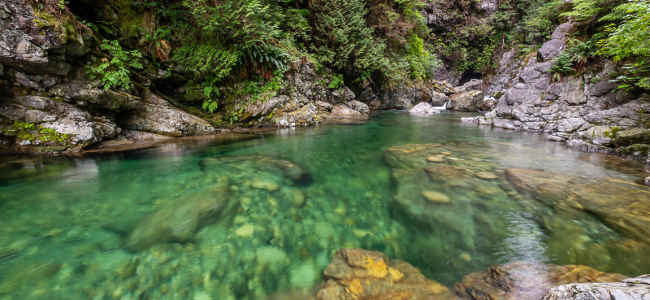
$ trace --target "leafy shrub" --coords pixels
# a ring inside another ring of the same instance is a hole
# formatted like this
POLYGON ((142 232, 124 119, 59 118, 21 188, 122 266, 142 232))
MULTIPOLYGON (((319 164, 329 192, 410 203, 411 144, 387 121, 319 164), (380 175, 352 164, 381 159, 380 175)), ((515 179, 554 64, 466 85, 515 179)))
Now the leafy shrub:
POLYGON ((617 82, 622 82, 620 88, 629 89, 636 86, 646 89, 650 89, 650 77, 647 75, 650 71, 649 67, 650 63, 650 19, 650 1, 646 0, 631 0, 630 2, 616 7, 611 14, 603 18, 605 20, 610 20, 615 18, 624 14, 622 22, 618 25, 612 24, 608 25, 606 29, 610 35, 600 43, 601 48, 599 52, 600 54, 611 57, 614 61, 619 61, 627 59, 634 59, 635 63, 629 63, 625 67, 633 76, 620 76, 612 81, 617 82))
POLYGON ((582 73, 585 69, 588 61, 596 56, 598 49, 594 41, 592 40, 585 42, 575 39, 570 39, 567 43, 566 48, 555 58, 554 63, 550 70, 553 73, 555 78, 561 77, 563 75, 568 75, 572 73, 582 73))
POLYGON ((335 74, 332 79, 328 86, 329 88, 336 89, 342 84, 343 84, 343 75, 341 74, 335 74))
POLYGON ((112 41, 104 40, 100 46, 101 50, 107 51, 111 59, 103 58, 98 66, 87 66, 85 67, 91 79, 101 77, 105 90, 109 90, 111 88, 121 88, 125 90, 129 90, 129 84, 130 80, 129 75, 130 71, 129 68, 138 69, 142 69, 143 67, 138 60, 143 56, 136 50, 123 50, 118 41, 114 40, 112 41))

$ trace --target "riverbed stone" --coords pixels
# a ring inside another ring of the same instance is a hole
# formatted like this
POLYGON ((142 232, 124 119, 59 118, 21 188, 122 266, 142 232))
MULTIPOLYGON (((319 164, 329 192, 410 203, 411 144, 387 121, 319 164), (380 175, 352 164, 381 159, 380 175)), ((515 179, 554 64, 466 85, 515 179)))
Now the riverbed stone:
POLYGON ((292 197, 292 204, 296 207, 300 208, 301 207, 305 204, 305 195, 303 191, 299 190, 293 190, 291 191, 292 197))
POLYGON ((427 200, 434 203, 448 203, 450 202, 450 198, 446 194, 434 191, 422 191, 422 196, 427 200))
POLYGON ((573 265, 561 266, 541 263, 525 262, 513 262, 502 265, 494 265, 485 270, 472 273, 464 276, 461 282, 455 284, 454 289, 457 295, 467 299, 481 300, 508 299, 541 299, 548 290, 552 287, 569 283, 603 282, 619 281, 627 277, 619 274, 601 272, 587 266, 573 265))
POLYGON ((499 178, 496 174, 488 172, 477 172, 475 175, 480 178, 483 179, 495 179, 499 178))
POLYGON ((317 300, 333 300, 356 299, 362 300, 383 299, 436 299, 445 300, 457 299, 450 290, 441 284, 425 278, 416 268, 405 262, 397 260, 391 260, 383 253, 357 249, 344 249, 336 251, 332 261, 325 271, 323 277, 325 281, 322 288, 317 295, 317 300))

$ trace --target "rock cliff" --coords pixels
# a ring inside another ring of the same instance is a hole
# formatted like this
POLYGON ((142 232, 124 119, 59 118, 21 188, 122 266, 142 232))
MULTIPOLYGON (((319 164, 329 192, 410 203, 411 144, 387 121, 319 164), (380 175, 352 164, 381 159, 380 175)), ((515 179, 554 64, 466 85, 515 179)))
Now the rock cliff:
POLYGON ((551 71, 555 58, 565 46, 567 35, 572 29, 574 25, 568 22, 557 27, 550 40, 543 44, 536 54, 517 59, 515 48, 503 54, 498 71, 490 78, 486 92, 496 104, 495 108, 481 117, 466 118, 462 121, 508 129, 540 131, 547 133, 546 140, 565 142, 568 147, 593 152, 617 153, 643 158, 648 156, 648 134, 646 128, 650 127, 650 98, 637 92, 617 89, 617 83, 611 83, 609 77, 612 72, 624 72, 619 64, 608 61, 599 69, 589 70, 576 76, 569 76, 558 79, 551 71))

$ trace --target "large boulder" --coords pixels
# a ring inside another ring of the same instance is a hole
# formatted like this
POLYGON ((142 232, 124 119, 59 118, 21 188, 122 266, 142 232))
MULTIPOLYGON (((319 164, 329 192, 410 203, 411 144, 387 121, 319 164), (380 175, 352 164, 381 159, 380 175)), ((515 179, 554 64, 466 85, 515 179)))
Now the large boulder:
POLYGON ((484 96, 483 92, 479 91, 470 91, 451 95, 447 104, 447 108, 448 110, 468 112, 474 112, 478 111, 483 101, 484 96))
POLYGON ((123 114, 118 118, 117 122, 122 128, 130 130, 143 131, 169 136, 186 136, 191 135, 212 133, 216 131, 208 122, 200 118, 185 112, 171 105, 165 100, 147 90, 146 89, 141 99, 142 104, 134 109, 123 114))
POLYGON ((361 115, 361 113, 355 110, 351 109, 346 106, 342 105, 334 105, 332 109, 331 114, 334 116, 354 116, 361 115))
POLYGON ((441 112, 434 108, 430 105, 431 104, 424 102, 422 102, 409 109, 409 113, 414 114, 438 114, 441 112))
POLYGON ((206 158, 200 161, 199 165, 204 173, 209 174, 220 174, 232 169, 233 172, 240 169, 253 170, 257 170, 262 172, 275 174, 280 177, 284 177, 294 183, 309 179, 310 175, 307 171, 292 161, 257 155, 228 155, 215 158, 206 158))
POLYGON ((490 98, 482 103, 480 107, 480 110, 483 111, 490 111, 496 107, 497 103, 494 99, 495 98, 490 98))
POLYGON ((317 296, 317 300, 337 300, 354 299, 363 300, 386 299, 404 300, 409 299, 431 299, 446 300, 457 299, 449 289, 443 285, 424 277, 419 270, 405 262, 397 260, 391 260, 383 253, 357 249, 343 249, 336 252, 332 261, 324 272, 323 277, 325 281, 317 296))
POLYGON ((349 108, 354 110, 360 113, 365 114, 369 113, 370 111, 369 106, 366 104, 359 101, 353 100, 345 103, 349 108))
POLYGON ((541 299, 548 290, 552 287, 569 283, 603 282, 619 281, 627 277, 619 274, 605 273, 586 266, 575 265, 561 266, 541 263, 521 262, 512 262, 504 265, 498 265, 492 266, 485 270, 472 273, 464 276, 461 282, 454 285, 455 293, 464 298, 476 300, 541 299))
POLYGON ((523 194, 531 195, 534 199, 552 208, 559 214, 576 219, 580 219, 590 215, 594 215, 611 228, 631 238, 650 243, 650 206, 647 199, 650 199, 650 189, 646 187, 630 182, 606 178, 588 178, 576 177, 562 174, 531 169, 517 168, 511 168, 506 171, 506 178, 523 194))

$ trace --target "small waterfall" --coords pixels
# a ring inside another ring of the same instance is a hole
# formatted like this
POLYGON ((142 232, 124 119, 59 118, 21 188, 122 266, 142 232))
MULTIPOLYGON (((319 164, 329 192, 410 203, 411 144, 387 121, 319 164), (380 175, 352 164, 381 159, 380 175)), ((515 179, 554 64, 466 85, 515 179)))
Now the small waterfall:
POLYGON ((438 107, 434 106, 433 108, 440 110, 446 110, 447 104, 447 102, 446 102, 441 106, 436 106, 438 107))

